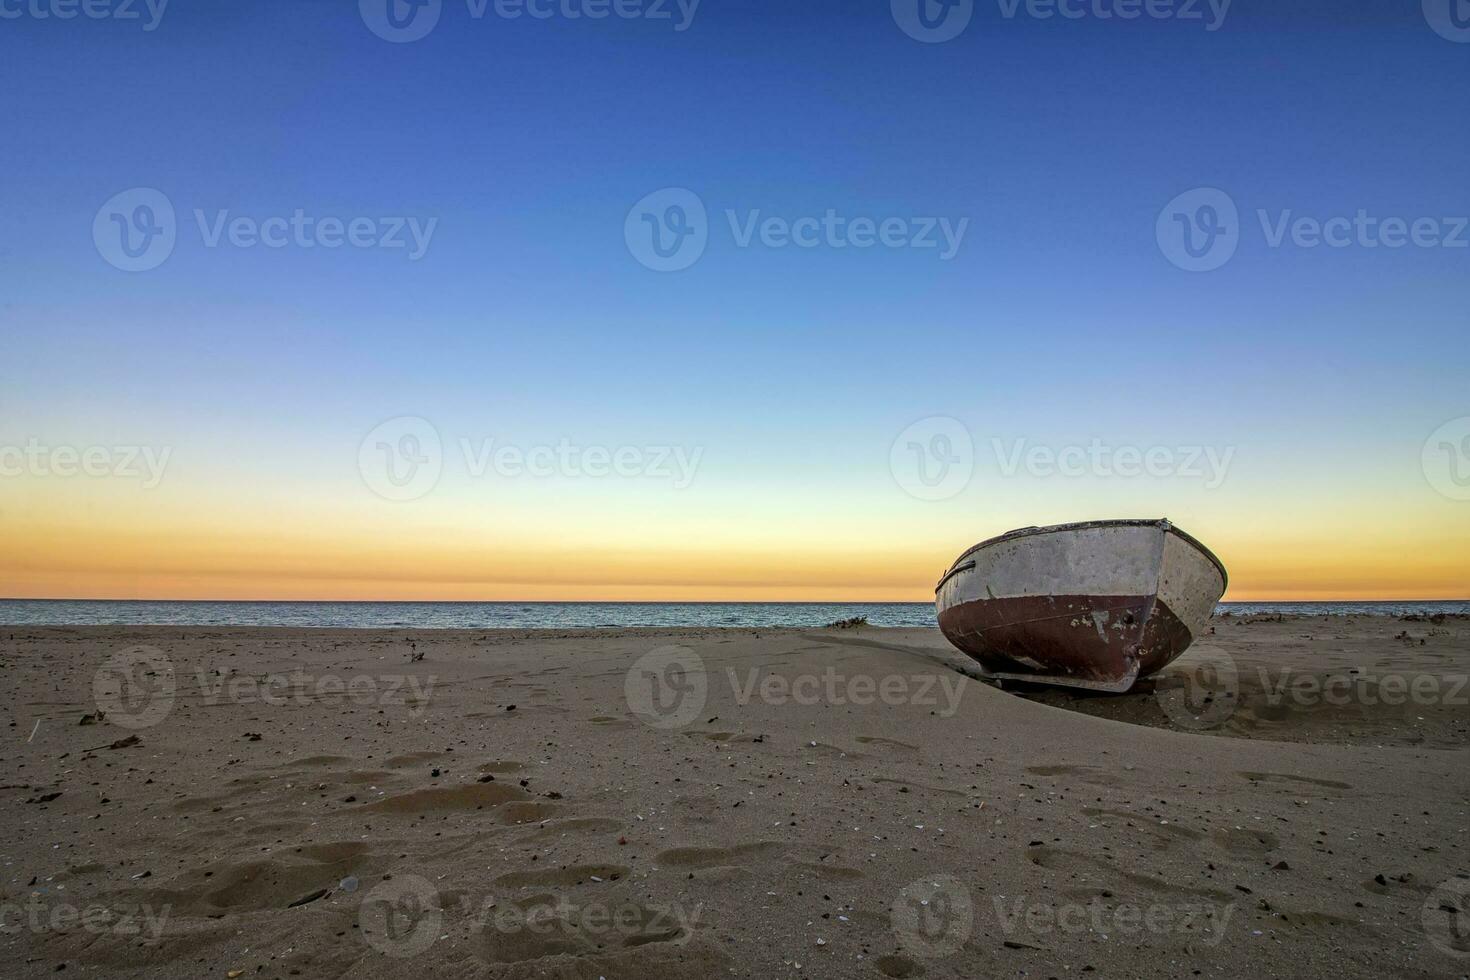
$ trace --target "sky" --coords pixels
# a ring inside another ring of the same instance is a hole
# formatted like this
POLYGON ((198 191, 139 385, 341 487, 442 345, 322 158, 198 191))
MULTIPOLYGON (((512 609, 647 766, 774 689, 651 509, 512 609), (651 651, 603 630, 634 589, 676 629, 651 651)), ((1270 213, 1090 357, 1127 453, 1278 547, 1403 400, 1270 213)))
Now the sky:
POLYGON ((1016 527, 1109 517, 1167 517, 1210 546, 1231 570, 1230 600, 1470 597, 1470 213, 1464 95, 1470 76, 1470 10, 1442 0, 1344 3, 938 0, 511 0, 222 2, 91 0, 86 13, 62 0, 0 1, 0 293, 0 596, 21 597, 305 599, 928 600, 943 569, 969 544, 1016 527))

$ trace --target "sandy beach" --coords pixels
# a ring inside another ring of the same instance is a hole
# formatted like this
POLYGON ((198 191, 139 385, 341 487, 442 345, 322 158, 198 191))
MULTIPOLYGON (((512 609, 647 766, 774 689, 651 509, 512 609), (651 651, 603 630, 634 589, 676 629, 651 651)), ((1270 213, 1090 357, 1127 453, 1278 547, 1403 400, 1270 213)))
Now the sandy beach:
POLYGON ((137 980, 1470 980, 1470 209, 1466 189, 1470 0, 1244 3, 1227 0, 736 0, 355 0, 243 3, 154 0, 0 0, 5 181, 0 216, 0 977, 137 980))
POLYGON ((1470 622, 1327 618, 1222 618, 1159 683, 1119 699, 1000 689, 967 676, 972 667, 933 630, 378 631, 215 628, 1 628, 9 741, 3 756, 3 883, 0 945, 8 974, 179 977, 655 977, 1466 977, 1470 968, 1470 780, 1470 622), (1202 691, 1179 680, 1234 670, 1230 691, 1202 691))

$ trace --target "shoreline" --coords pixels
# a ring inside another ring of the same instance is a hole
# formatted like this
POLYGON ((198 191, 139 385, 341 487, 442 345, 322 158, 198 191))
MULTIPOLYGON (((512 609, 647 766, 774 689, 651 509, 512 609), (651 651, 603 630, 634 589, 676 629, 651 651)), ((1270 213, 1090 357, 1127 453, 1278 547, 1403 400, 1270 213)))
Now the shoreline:
MULTIPOLYGON (((850 616, 818 623, 825 615, 798 621, 699 622, 695 621, 649 622, 442 623, 433 619, 422 622, 262 622, 236 617, 220 623, 181 618, 131 621, 79 615, 70 620, 0 619, 0 629, 63 628, 187 628, 409 630, 434 631, 472 631, 521 630, 567 631, 689 629, 836 629, 850 616)), ((1443 622, 1470 620, 1470 601, 1446 600, 1430 603, 1401 603, 1388 600, 1366 609, 1362 603, 1340 603, 1341 609, 1323 609, 1319 603, 1221 604, 1210 621, 1213 626, 1244 621, 1266 621, 1294 618, 1331 620, 1354 619, 1443 622)), ((867 609, 886 612, 894 607, 906 607, 914 616, 896 621, 863 622, 863 629, 914 629, 937 628, 929 603, 849 604, 803 603, 557 603, 541 603, 542 609, 603 608, 613 605, 653 609, 784 607, 837 612, 867 609)), ((313 602, 291 603, 262 602, 240 603, 204 600, 178 604, 198 610, 199 606, 330 609, 350 604, 364 610, 387 605, 478 609, 489 605, 524 607, 535 604, 507 603, 406 603, 402 604, 313 602)), ((102 601, 82 600, 0 600, 0 614, 4 613, 6 602, 93 606, 117 604, 149 607, 170 606, 176 603, 151 600, 102 601)))

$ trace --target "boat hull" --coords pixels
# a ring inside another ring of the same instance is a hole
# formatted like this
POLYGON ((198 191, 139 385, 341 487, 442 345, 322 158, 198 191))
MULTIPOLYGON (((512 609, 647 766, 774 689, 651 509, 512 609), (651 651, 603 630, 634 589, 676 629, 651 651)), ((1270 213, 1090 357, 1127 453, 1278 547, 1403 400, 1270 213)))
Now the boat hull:
POLYGON ((935 594, 939 623, 946 637, 993 677, 1119 692, 1129 690, 1137 679, 1159 671, 1183 653, 1204 628, 1227 584, 1223 565, 1203 546, 1165 521, 1102 521, 1045 528, 1028 528, 986 541, 964 553, 941 580, 935 594))

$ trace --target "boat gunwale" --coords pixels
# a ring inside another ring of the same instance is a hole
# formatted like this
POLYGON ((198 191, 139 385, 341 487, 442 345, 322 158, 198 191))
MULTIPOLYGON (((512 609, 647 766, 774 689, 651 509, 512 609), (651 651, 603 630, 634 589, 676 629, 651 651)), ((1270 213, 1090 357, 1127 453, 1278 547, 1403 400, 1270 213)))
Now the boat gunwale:
POLYGON ((1196 538, 1179 528, 1166 518, 1153 519, 1108 519, 1019 528, 984 540, 967 549, 955 560, 936 585, 935 590, 936 594, 950 578, 961 571, 973 569, 976 563, 970 562, 968 566, 961 567, 969 557, 986 547, 1019 538, 1043 534, 1103 527, 1160 527, 1167 533, 1172 532, 1197 550, 1215 566, 1222 576, 1222 594, 1229 587, 1228 573, 1219 558, 1207 547, 1196 538))

